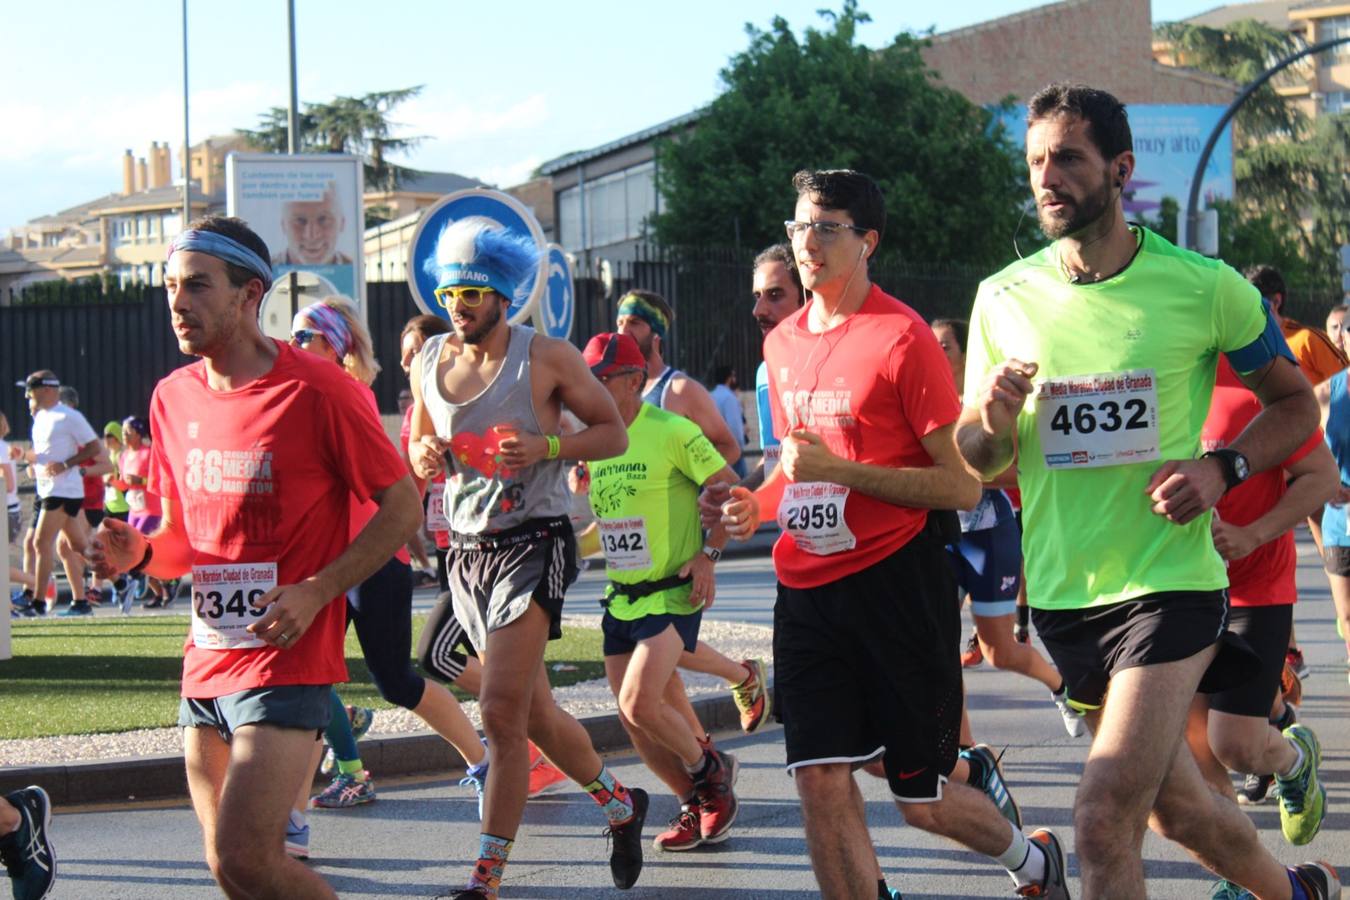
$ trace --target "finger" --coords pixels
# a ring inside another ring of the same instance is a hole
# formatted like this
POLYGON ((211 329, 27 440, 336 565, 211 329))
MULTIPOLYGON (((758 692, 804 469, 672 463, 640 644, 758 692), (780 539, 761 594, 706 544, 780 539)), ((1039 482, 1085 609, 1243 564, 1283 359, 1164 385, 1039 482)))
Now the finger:
POLYGON ((1031 394, 1034 390, 1034 386, 1029 379, 1017 373, 1008 372, 999 376, 994 383, 995 387, 1014 392, 1023 396, 1031 394))
POLYGON ((1039 367, 1038 363, 1034 362, 1023 361, 1015 358, 1009 358, 1005 364, 1008 368, 1016 370, 1023 375, 1028 378, 1034 377, 1038 371, 1039 367))
MULTIPOLYGON (((682 565, 677 574, 681 578, 687 578, 692 570, 692 560, 682 565)), ((695 590, 697 586, 695 582, 695 590)))
POLYGON ((1165 463, 1153 473, 1145 487, 1145 493, 1157 499, 1161 499, 1156 496, 1157 489, 1176 471, 1180 464, 1178 461, 1173 460, 1165 463))

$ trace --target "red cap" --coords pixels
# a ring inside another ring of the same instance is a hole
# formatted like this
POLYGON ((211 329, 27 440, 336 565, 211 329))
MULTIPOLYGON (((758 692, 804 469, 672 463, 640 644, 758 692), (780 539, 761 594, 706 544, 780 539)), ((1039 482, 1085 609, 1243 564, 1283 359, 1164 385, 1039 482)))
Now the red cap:
POLYGON ((618 333, 600 333, 591 338, 583 351, 583 357, 594 375, 601 377, 621 369, 645 369, 646 362, 636 341, 629 335, 618 333))

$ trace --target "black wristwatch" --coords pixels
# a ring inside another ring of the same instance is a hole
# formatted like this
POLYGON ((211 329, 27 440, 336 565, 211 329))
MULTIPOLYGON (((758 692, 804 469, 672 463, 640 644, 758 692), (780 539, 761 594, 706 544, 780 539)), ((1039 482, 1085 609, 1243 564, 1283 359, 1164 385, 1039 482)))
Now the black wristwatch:
POLYGON ((1204 453, 1201 458, 1217 458, 1222 464, 1227 488, 1229 490, 1244 482, 1250 476, 1250 468, 1247 458, 1240 452, 1230 449, 1219 449, 1204 453))

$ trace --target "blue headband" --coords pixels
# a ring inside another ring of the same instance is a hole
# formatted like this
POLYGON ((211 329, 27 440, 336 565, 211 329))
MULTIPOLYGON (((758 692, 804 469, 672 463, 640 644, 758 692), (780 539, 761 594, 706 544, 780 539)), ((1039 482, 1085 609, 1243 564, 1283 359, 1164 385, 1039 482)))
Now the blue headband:
POLYGON ((510 300, 514 299, 517 284, 515 280, 495 268, 478 263, 457 263, 438 267, 438 288, 462 286, 478 286, 492 289, 510 300))
POLYGON ((323 335, 340 360, 352 351, 353 345, 352 333, 347 323, 338 312, 321 302, 316 302, 299 311, 293 321, 292 330, 299 330, 302 320, 307 321, 323 335))
POLYGON ((271 265, 255 252, 232 238, 216 232, 194 229, 190 229, 179 233, 171 245, 166 258, 171 258, 174 252, 181 250, 206 253, 247 270, 263 282, 265 293, 271 289, 273 282, 271 265))

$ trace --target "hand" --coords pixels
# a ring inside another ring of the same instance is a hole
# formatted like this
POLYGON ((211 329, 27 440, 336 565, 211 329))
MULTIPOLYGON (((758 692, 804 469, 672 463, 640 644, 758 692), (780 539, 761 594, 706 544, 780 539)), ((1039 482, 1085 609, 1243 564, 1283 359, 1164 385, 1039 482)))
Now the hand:
POLYGON ((723 513, 723 505, 731 498, 731 485, 724 482, 715 482, 707 484, 701 492, 698 499, 699 512, 702 528, 709 529, 714 527, 721 521, 723 513))
POLYGON ((691 604, 705 610, 712 607, 715 597, 715 565, 711 559, 700 551, 680 568, 678 575, 682 578, 692 576, 692 587, 690 597, 691 604))
POLYGON ((1031 381, 1038 370, 1038 363, 1021 361, 1014 358, 1010 358, 987 374, 979 392, 978 402, 983 428, 988 435, 1001 436, 1010 433, 1027 399, 1034 393, 1035 388, 1031 381))
POLYGON ((433 479, 444 470, 444 454, 450 447, 450 440, 427 434, 415 442, 410 442, 408 450, 410 463, 415 474, 425 480, 433 479))
POLYGON ((588 493, 590 488, 590 475, 589 470, 585 462, 579 462, 575 466, 568 467, 567 474, 569 488, 574 494, 583 495, 588 493))
POLYGON ((760 510, 758 500, 749 489, 737 486, 730 489, 731 499, 722 506, 722 522, 726 528, 728 535, 734 539, 744 541, 752 536, 760 524, 760 510))
POLYGON ((53 479, 68 469, 63 461, 56 461, 51 463, 43 464, 38 465, 36 470, 39 477, 49 479, 53 479))
POLYGON ((25 455, 24 450, 22 447, 15 445, 11 445, 8 452, 9 460, 17 462, 25 455))
POLYGON ((293 647, 308 629, 319 611, 334 598, 326 595, 314 580, 308 580, 297 584, 278 586, 252 602, 252 606, 266 609, 264 615, 255 622, 247 626, 247 630, 267 643, 282 649, 293 647))
POLYGON ((84 558, 93 566, 96 576, 102 579, 110 579, 137 566, 145 556, 147 542, 144 536, 136 529, 125 522, 112 518, 104 518, 86 547, 84 558))
POLYGON ((1260 546, 1259 537, 1246 528, 1222 521, 1216 515, 1210 525, 1215 548, 1225 560, 1229 561, 1244 558, 1260 546))
POLYGON ((839 457, 829 450, 821 436, 803 429, 798 429, 790 432, 783 440, 780 464, 784 469, 784 474, 793 482, 837 481, 837 476, 833 477, 839 457))
POLYGON ((1214 506, 1225 492, 1227 485, 1222 464, 1217 458, 1210 457, 1195 460, 1167 461, 1153 474, 1144 490, 1153 501, 1152 511, 1176 524, 1185 525, 1214 506))
POLYGON ((517 432, 502 440, 499 445, 503 463, 508 469, 518 470, 546 459, 549 443, 543 435, 523 432, 517 432))

